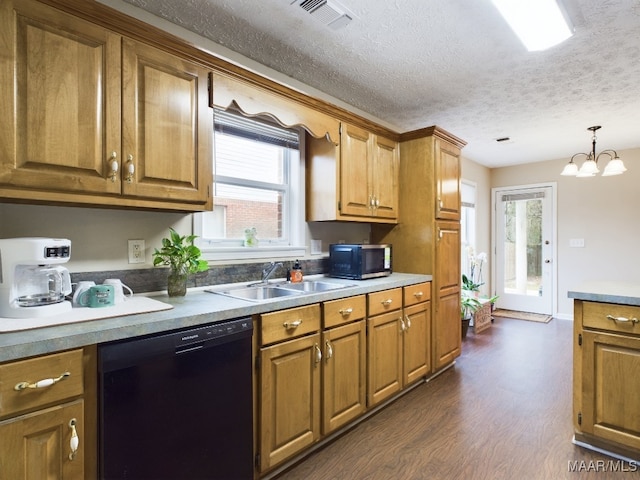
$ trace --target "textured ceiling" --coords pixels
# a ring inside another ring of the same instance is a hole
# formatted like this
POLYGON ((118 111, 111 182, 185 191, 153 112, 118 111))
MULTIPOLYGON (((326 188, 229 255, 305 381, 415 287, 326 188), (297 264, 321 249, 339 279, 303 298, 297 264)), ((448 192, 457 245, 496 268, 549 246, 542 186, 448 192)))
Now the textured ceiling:
POLYGON ((605 148, 622 149, 640 147, 640 0, 563 0, 576 32, 568 41, 544 52, 528 53, 488 0, 339 0, 357 16, 348 26, 336 31, 325 26, 289 0, 123 0, 178 25, 371 114, 402 132, 436 124, 468 142, 464 156, 490 167, 564 158, 590 149, 591 133, 586 130, 591 125, 603 125, 598 134, 598 151, 605 148), (508 142, 496 143, 500 137, 511 137, 508 142))

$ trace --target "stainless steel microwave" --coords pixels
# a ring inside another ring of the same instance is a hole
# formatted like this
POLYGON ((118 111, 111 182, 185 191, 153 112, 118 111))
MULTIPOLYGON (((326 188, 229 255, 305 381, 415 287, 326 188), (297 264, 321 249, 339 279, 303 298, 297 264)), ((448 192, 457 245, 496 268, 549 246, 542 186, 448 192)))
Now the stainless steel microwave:
POLYGON ((329 276, 339 278, 356 279, 358 280, 386 276, 392 274, 392 246, 389 244, 373 245, 369 244, 331 244, 329 251, 330 255, 329 262, 329 276))

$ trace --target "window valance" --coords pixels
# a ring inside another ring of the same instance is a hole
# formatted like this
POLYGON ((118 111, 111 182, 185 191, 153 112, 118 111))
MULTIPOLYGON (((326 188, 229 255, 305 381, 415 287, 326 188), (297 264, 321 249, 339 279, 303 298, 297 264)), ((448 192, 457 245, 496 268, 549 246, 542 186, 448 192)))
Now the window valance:
POLYGON ((213 91, 213 106, 224 109, 234 105, 248 116, 261 115, 267 115, 284 127, 302 126, 309 134, 317 138, 326 138, 337 146, 340 142, 339 129, 340 122, 335 118, 288 98, 231 77, 215 73, 212 75, 213 91))

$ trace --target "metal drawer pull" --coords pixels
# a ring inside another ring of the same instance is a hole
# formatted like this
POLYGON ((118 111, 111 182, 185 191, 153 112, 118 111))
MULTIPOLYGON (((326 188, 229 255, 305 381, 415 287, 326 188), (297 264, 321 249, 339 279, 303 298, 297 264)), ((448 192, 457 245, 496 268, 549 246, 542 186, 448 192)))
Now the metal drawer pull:
POLYGON ((327 354, 326 359, 329 360, 333 355, 333 350, 331 345, 329 341, 327 339, 326 344, 327 349, 327 354))
POLYGON ((414 297, 418 298, 418 299, 422 297, 423 296, 423 292, 421 291, 414 293, 414 297))
POLYGON ((343 309, 339 310, 339 313, 343 316, 347 316, 353 313, 353 308, 346 308, 348 309, 343 309))
POLYGON ((402 318, 398 319, 400 320, 401 326, 401 332, 404 332, 406 330, 406 326, 404 320, 402 318))
POLYGON ((411 321, 409 316, 407 315, 405 315, 406 322, 407 328, 407 329, 411 328, 411 321))
POLYGON ((69 422, 69 426, 71 429, 71 433, 70 446, 71 452, 69 455, 69 461, 73 461, 76 455, 79 445, 79 438, 77 434, 76 427, 77 420, 73 417, 69 422))
POLYGON ((322 359, 322 355, 321 350, 318 344, 316 343, 314 346, 316 353, 316 364, 320 363, 322 359))
POLYGON ((302 320, 300 319, 292 322, 284 322, 283 326, 287 329, 294 329, 300 326, 302 322, 302 320))
POLYGON ((14 386, 14 390, 19 391, 27 389, 34 389, 48 387, 70 376, 70 372, 65 372, 56 378, 50 378, 41 380, 34 383, 29 383, 28 381, 20 382, 14 386))
POLYGON ((392 299, 388 299, 381 302, 381 304, 385 306, 387 306, 391 305, 392 301, 392 299))
POLYGON ((640 322, 636 317, 629 319, 625 317, 615 317, 611 315, 607 315, 607 319, 613 320, 615 322, 631 322, 635 324, 640 322))

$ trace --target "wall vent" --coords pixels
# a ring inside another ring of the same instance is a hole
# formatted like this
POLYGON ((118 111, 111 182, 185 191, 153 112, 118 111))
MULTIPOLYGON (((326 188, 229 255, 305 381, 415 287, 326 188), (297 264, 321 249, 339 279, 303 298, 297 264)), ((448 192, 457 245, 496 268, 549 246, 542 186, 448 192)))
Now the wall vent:
POLYGON ((306 11, 318 21, 326 25, 335 30, 344 27, 352 21, 356 16, 336 0, 294 0, 291 4, 295 4, 306 11))

